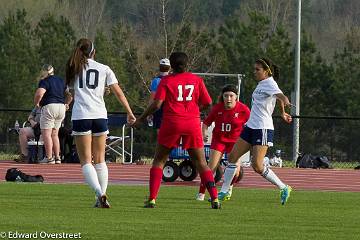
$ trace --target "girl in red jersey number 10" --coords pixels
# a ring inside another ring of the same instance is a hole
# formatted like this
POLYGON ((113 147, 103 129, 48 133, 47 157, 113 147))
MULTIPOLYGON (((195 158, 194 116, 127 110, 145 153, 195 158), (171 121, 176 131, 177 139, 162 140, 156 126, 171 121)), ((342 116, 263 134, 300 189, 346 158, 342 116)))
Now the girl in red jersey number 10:
MULTIPOLYGON (((237 88, 233 85, 225 85, 223 88, 219 97, 219 103, 213 106, 208 116, 203 122, 202 128, 204 140, 207 141, 208 136, 207 132, 210 125, 215 121, 215 126, 212 132, 212 137, 210 149, 209 168, 214 172, 218 167, 221 159, 224 153, 230 153, 242 130, 250 115, 250 110, 246 105, 238 101, 237 100, 237 88)), ((205 196, 205 185, 200 184, 199 192, 197 195, 196 200, 203 201, 205 196)), ((242 176, 240 176, 240 166, 237 170, 229 191, 231 196, 232 187, 233 183, 239 181, 242 176)))

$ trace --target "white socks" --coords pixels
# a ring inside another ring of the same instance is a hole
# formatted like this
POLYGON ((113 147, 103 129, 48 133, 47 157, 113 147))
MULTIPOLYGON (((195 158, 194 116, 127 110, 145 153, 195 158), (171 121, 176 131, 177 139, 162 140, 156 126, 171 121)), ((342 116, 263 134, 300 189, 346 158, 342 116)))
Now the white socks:
POLYGON ((226 168, 224 174, 224 179, 220 192, 227 193, 229 191, 232 180, 234 177, 236 172, 237 166, 238 165, 234 164, 230 163, 226 168))
POLYGON ((101 187, 102 193, 105 194, 106 194, 106 192, 108 184, 108 168, 105 162, 103 162, 94 165, 97 175, 99 183, 101 187))
POLYGON ((261 175, 267 180, 277 186, 281 189, 285 188, 286 186, 277 176, 270 168, 266 167, 264 167, 263 173, 261 175))
POLYGON ((93 165, 89 163, 82 166, 82 172, 85 179, 85 182, 90 185, 90 187, 94 190, 97 197, 102 196, 103 194, 98 178, 97 173, 93 165))

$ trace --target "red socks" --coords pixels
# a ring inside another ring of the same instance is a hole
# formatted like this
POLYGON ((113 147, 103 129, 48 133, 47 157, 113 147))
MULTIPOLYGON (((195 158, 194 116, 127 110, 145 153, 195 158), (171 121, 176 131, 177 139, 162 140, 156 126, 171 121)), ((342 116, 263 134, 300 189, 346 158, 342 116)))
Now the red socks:
POLYGON ((163 171, 161 168, 157 167, 152 167, 150 170, 149 191, 150 190, 149 200, 156 199, 157 196, 160 188, 163 171))
POLYGON ((199 189, 199 193, 205 194, 206 187, 201 181, 199 189))
POLYGON ((218 195, 218 194, 214 180, 213 174, 211 170, 209 169, 200 174, 201 182, 201 184, 207 188, 210 195, 211 199, 216 199, 218 195))

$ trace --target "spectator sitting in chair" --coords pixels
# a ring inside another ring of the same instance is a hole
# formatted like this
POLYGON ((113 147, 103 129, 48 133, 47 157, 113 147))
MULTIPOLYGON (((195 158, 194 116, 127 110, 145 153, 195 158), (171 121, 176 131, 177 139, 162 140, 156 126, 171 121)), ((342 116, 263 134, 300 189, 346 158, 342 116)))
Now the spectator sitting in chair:
POLYGON ((41 109, 35 107, 31 112, 28 118, 28 122, 30 123, 30 126, 24 127, 19 129, 19 142, 21 154, 19 158, 15 159, 13 159, 17 162, 23 163, 28 161, 28 140, 34 138, 35 138, 35 133, 37 129, 40 134, 40 125, 39 127, 41 113, 41 109))

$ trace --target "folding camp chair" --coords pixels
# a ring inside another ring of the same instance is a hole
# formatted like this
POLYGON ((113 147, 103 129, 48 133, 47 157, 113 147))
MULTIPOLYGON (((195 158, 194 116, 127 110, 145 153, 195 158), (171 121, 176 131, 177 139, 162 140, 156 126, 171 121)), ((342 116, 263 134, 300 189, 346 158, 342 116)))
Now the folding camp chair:
POLYGON ((106 142, 105 154, 107 162, 108 161, 124 163, 129 163, 129 164, 133 163, 133 128, 128 126, 127 123, 126 115, 108 115, 108 125, 111 132, 116 128, 121 128, 121 136, 110 135, 107 137, 106 142), (129 136, 125 134, 130 127, 130 131, 129 136))

